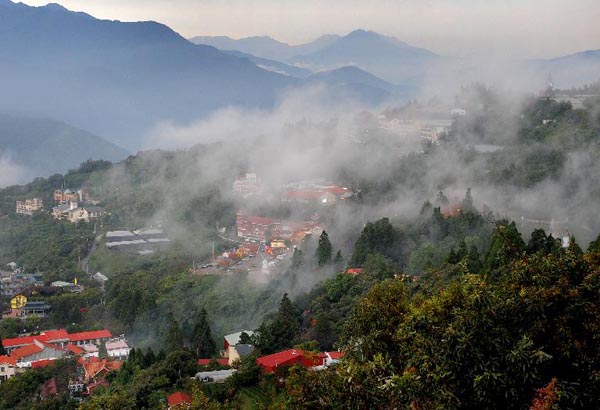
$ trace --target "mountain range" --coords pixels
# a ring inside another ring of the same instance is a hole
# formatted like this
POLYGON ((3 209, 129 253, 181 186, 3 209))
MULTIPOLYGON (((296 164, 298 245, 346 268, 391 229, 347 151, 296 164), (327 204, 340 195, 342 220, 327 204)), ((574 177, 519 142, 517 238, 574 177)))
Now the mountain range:
POLYGON ((528 91, 533 91, 543 83, 550 73, 557 85, 564 88, 581 85, 600 80, 600 50, 592 50, 554 58, 513 60, 496 55, 462 58, 439 55, 423 48, 414 47, 393 37, 385 36, 372 31, 358 29, 344 36, 328 35, 320 37, 328 40, 321 43, 313 42, 292 47, 268 37, 254 37, 236 40, 222 37, 194 37, 191 41, 213 45, 218 48, 226 46, 229 50, 243 50, 247 54, 260 57, 270 56, 290 66, 295 66, 314 71, 331 70, 346 66, 355 66, 405 90, 404 95, 412 92, 415 96, 424 86, 435 87, 441 78, 445 83, 453 82, 460 87, 460 83, 476 81, 499 83, 516 82, 528 91), (274 53, 272 44, 276 44, 284 52, 274 53))
MULTIPOLYGON (((194 37, 192 43, 163 24, 152 22, 125 22, 97 19, 85 13, 72 12, 56 4, 34 7, 6 0, 0 0, 0 87, 3 97, 0 101, 0 112, 21 114, 34 118, 52 118, 89 132, 132 151, 143 147, 147 133, 163 121, 186 123, 204 116, 217 109, 230 106, 268 108, 275 105, 285 90, 320 83, 332 88, 334 95, 352 96, 368 104, 400 103, 416 96, 435 79, 441 78, 458 88, 464 81, 486 81, 486 76, 477 77, 478 66, 470 61, 441 55, 371 31, 356 30, 344 36, 325 35, 307 44, 289 45, 267 37, 254 37, 236 40, 224 37, 194 37)), ((519 69, 529 75, 523 82, 532 87, 544 81, 551 73, 557 85, 565 87, 598 80, 600 69, 600 52, 590 51, 554 59, 521 61, 519 69), (531 78, 541 79, 537 84, 531 78)), ((493 64, 488 71, 499 76, 505 74, 493 64)))
POLYGON ((134 149, 139 147, 145 132, 161 120, 186 121, 197 118, 217 108, 230 105, 256 107, 269 107, 281 91, 297 82, 291 77, 261 69, 248 60, 223 53, 213 47, 193 44, 164 25, 154 22, 127 23, 96 19, 84 13, 75 13, 54 4, 41 7, 33 7, 4 0, 0 0, 0 86, 3 96, 0 100, 0 111, 8 112, 15 107, 30 115, 59 119, 102 136, 124 147, 134 149))
POLYGON ((309 54, 322 49, 332 44, 342 37, 338 35, 332 34, 327 34, 321 36, 315 40, 304 44, 296 45, 289 45, 267 36, 256 36, 239 39, 235 39, 225 36, 199 36, 190 38, 191 43, 209 45, 222 50, 235 50, 267 59, 283 61, 290 59, 298 55, 309 54))

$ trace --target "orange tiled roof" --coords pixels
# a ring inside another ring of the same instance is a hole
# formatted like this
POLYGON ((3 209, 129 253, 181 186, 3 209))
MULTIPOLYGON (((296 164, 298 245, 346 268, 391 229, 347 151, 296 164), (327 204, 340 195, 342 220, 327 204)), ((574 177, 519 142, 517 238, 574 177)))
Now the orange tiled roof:
POLYGON ((45 331, 41 334, 45 336, 46 341, 52 342, 53 341, 69 339, 70 337, 68 333, 65 329, 60 329, 56 330, 51 330, 45 331))
POLYGON ((102 330, 93 331, 74 333, 69 335, 71 342, 81 341, 88 340, 106 338, 113 337, 109 330, 104 329, 102 330))
POLYGON ((32 344, 18 348, 11 352, 10 357, 17 361, 25 357, 41 352, 43 349, 37 345, 35 344, 32 344))
POLYGON ((102 370, 111 371, 118 371, 122 367, 123 363, 122 361, 107 361, 107 359, 103 359, 100 361, 89 361, 82 363, 87 377, 92 378, 98 375, 102 370))
POLYGON ((6 363, 11 365, 16 366, 16 360, 8 356, 1 355, 0 358, 0 364, 6 363))
POLYGON ((70 343, 68 344, 67 344, 66 348, 74 354, 77 355, 83 354, 85 350, 80 347, 70 343))

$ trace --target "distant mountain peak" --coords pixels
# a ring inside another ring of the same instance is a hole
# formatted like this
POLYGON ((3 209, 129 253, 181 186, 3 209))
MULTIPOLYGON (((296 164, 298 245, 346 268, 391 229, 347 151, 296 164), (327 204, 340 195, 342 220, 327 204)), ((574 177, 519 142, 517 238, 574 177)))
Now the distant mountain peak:
POLYGON ((362 29, 356 29, 348 34, 346 37, 350 38, 355 37, 364 37, 377 38, 381 38, 381 35, 373 31, 362 29))
MULTIPOLYGON (((58 3, 50 3, 46 5, 45 8, 51 10, 64 11, 68 11, 66 12, 70 11, 58 3)), ((0 0, 1 1, 3 0, 0 0)))

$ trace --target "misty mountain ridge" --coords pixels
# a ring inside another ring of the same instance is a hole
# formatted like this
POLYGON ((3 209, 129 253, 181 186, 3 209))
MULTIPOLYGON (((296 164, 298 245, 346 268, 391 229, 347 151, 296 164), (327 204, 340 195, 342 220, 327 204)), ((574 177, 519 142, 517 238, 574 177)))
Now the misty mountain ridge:
POLYGON ((192 43, 209 45, 217 48, 221 50, 236 50, 245 53, 251 54, 258 57, 274 60, 285 61, 297 55, 315 52, 335 42, 341 36, 333 34, 325 34, 310 42, 298 45, 290 45, 267 36, 257 36, 235 39, 225 36, 197 36, 189 39, 192 43))
POLYGON ((225 54, 210 46, 194 45, 163 24, 152 22, 123 23, 118 21, 98 20, 84 13, 76 13, 55 5, 36 7, 4 1, 0 9, 0 83, 5 97, 0 104, 0 110, 7 111, 16 106, 23 112, 31 112, 38 116, 57 118, 108 138, 121 145, 131 148, 137 148, 146 131, 152 128, 161 120, 189 121, 223 106, 270 107, 281 91, 297 83, 294 78, 262 69, 246 59, 225 54))
POLYGON ((0 151, 3 157, 8 157, 17 166, 23 169, 27 173, 22 177, 45 176, 57 173, 63 173, 68 170, 76 168, 87 159, 100 159, 114 162, 122 160, 129 155, 127 151, 97 136, 59 121, 4 114, 0 114, 0 151))
POLYGON ((245 58, 255 64, 260 68, 270 71, 288 76, 299 78, 305 78, 311 75, 312 71, 305 68, 292 65, 279 61, 258 57, 254 55, 235 50, 221 50, 223 53, 241 58, 245 58))

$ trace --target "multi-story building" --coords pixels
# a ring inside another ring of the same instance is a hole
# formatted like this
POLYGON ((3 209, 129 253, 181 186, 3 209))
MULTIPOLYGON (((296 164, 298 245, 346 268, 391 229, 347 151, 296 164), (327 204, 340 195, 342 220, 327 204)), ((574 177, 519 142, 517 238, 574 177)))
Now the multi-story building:
POLYGON ((89 201, 89 191, 82 189, 75 191, 68 189, 62 190, 58 189, 54 191, 54 199, 57 203, 62 204, 72 202, 84 202, 84 203, 89 201))
POLYGON ((233 192, 238 194, 245 195, 256 193, 260 188, 260 181, 255 173, 246 173, 244 177, 238 179, 233 182, 232 187, 233 192))
POLYGON ((104 208, 96 206, 83 206, 72 209, 70 209, 68 213, 67 219, 71 222, 75 223, 81 221, 88 222, 92 219, 96 219, 107 214, 104 208))
POLYGON ((42 199, 38 198, 34 198, 30 199, 27 199, 23 201, 16 201, 16 214, 32 215, 37 212, 41 211, 43 208, 43 203, 42 199))

